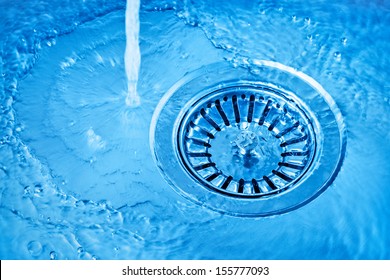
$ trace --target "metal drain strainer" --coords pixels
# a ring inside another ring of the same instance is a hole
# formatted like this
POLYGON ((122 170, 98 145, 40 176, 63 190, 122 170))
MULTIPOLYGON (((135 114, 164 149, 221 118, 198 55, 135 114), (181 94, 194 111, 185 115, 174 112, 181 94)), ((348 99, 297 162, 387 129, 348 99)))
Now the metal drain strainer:
POLYGON ((249 198, 277 194, 298 181, 309 167, 316 151, 316 140, 311 122, 304 110, 295 100, 289 99, 283 92, 264 86, 256 86, 238 85, 217 90, 196 101, 186 113, 180 125, 177 137, 180 156, 184 166, 194 177, 197 181, 207 187, 227 195, 235 195, 249 198))
POLYGON ((256 67, 249 70, 242 68, 233 68, 228 65, 218 64, 211 65, 188 75, 171 89, 162 100, 156 110, 151 127, 151 147, 157 163, 168 182, 180 193, 198 203, 215 210, 233 215, 246 216, 263 216, 286 212, 305 204, 324 190, 334 179, 341 165, 345 147, 345 139, 341 116, 331 97, 311 78, 285 66, 271 62, 259 61, 256 67))

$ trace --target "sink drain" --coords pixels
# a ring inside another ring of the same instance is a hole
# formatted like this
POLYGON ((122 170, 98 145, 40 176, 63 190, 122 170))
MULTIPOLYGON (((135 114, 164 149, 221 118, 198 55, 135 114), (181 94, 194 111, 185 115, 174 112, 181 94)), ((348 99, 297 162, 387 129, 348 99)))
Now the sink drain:
POLYGON ((243 84, 217 90, 194 102, 181 121, 177 138, 180 157, 185 167, 200 184, 227 195, 235 195, 241 197, 258 197, 266 195, 278 194, 297 182, 307 170, 314 156, 316 148, 316 141, 314 131, 308 115, 299 103, 282 92, 265 86, 250 86, 243 84))
POLYGON ((240 216, 264 216, 286 212, 301 206, 314 198, 326 188, 334 179, 341 165, 345 147, 345 140, 341 115, 330 96, 312 79, 283 65, 261 61, 254 69, 234 68, 227 65, 215 64, 194 72, 187 76, 172 88, 162 100, 156 110, 151 127, 151 147, 157 163, 166 179, 178 192, 196 202, 217 211, 240 216))

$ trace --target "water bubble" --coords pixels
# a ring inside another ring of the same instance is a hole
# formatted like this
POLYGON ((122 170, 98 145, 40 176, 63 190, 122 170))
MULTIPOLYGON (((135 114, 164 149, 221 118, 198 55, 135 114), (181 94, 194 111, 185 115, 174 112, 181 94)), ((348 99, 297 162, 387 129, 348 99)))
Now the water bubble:
POLYGON ((130 174, 137 175, 141 175, 142 173, 142 169, 139 169, 135 171, 130 174))
POLYGON ((35 241, 31 241, 27 244, 27 248, 32 257, 37 257, 41 254, 42 250, 42 246, 40 242, 33 240, 35 241))
POLYGON ((51 251, 49 255, 50 255, 50 260, 56 260, 57 258, 57 253, 55 251, 51 251))
POLYGON ((278 178, 274 178, 274 183, 277 184, 281 184, 282 183, 280 179, 278 178))
POLYGON ((341 53, 339 52, 335 52, 334 55, 334 57, 336 61, 340 61, 341 59, 341 53))
POLYGON ((11 90, 13 90, 17 88, 18 82, 16 79, 13 79, 13 80, 9 82, 8 88, 11 90))
POLYGON ((84 248, 82 247, 78 247, 77 252, 79 254, 85 253, 84 252, 84 248))
POLYGON ((343 37, 342 39, 341 37, 341 43, 345 46, 347 43, 347 38, 343 37))
POLYGON ((327 71, 326 74, 327 76, 331 77, 333 74, 333 72, 331 71, 327 71))
POLYGON ((34 186, 34 195, 37 196, 41 196, 39 195, 43 192, 43 188, 41 184, 38 184, 34 186))
POLYGON ((24 153, 23 152, 19 152, 17 155, 17 157, 19 160, 19 165, 21 166, 26 163, 27 160, 24 153))
POLYGON ((28 196, 29 195, 31 194, 31 187, 30 186, 26 186, 24 189, 24 195, 28 196))
POLYGON ((185 53, 187 52, 183 53, 182 53, 180 57, 183 59, 187 59, 189 57, 189 53, 185 53))

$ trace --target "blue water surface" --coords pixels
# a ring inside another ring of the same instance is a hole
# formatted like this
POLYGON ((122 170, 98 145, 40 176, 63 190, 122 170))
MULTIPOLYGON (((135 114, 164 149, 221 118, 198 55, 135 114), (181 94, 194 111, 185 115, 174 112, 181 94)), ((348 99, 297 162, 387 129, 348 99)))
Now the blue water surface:
POLYGON ((125 1, 101 0, 88 1, 54 0, 10 1, 0 0, 1 75, 0 92, 0 259, 390 259, 390 93, 390 27, 390 4, 386 1, 301 1, 210 1, 141 1, 140 19, 141 23, 140 46, 142 55, 138 89, 142 102, 139 108, 128 108, 125 104, 127 82, 124 69, 125 33, 125 1), (149 127, 154 109, 166 91, 187 73, 214 62, 227 61, 234 66, 250 67, 254 59, 275 61, 290 66, 312 77, 326 89, 336 102, 344 118, 348 141, 344 163, 334 183, 319 197, 304 207, 286 214, 264 218, 241 218, 224 215, 194 204, 174 192, 159 173, 151 154, 149 144, 149 127))

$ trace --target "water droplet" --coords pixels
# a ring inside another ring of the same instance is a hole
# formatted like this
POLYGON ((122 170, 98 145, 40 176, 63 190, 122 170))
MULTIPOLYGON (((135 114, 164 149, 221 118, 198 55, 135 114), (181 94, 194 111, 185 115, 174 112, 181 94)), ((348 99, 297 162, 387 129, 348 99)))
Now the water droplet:
POLYGON ((79 247, 77 250, 77 253, 80 254, 84 253, 84 248, 83 247, 79 247))
POLYGON ((341 37, 341 43, 345 46, 347 43, 347 38, 343 37, 342 39, 341 37))
POLYGON ((295 22, 297 22, 297 18, 296 15, 293 15, 292 17, 292 21, 295 22))
POLYGON ((308 25, 310 25, 311 21, 312 20, 308 17, 305 18, 305 23, 308 25))
POLYGON ((55 251, 51 251, 50 254, 50 259, 53 260, 57 259, 57 253, 55 251))
POLYGON ((27 196, 31 194, 31 187, 30 186, 26 186, 24 189, 24 195, 28 195, 27 196))
POLYGON ((336 61, 340 61, 341 59, 341 53, 339 52, 335 52, 334 55, 334 57, 336 61))
POLYGON ((41 254, 42 250, 42 246, 40 242, 38 241, 30 241, 27 246, 27 248, 32 257, 37 257, 41 254))
POLYGON ((307 38, 310 42, 313 41, 313 37, 310 33, 308 36, 307 34, 307 38))
POLYGON ((134 175, 141 175, 142 173, 142 169, 139 169, 133 172, 131 173, 134 175))
POLYGON ((332 76, 333 74, 333 72, 332 71, 328 71, 326 74, 329 76, 332 76))
POLYGON ((41 184, 38 184, 34 186, 34 196, 35 196, 39 197, 43 191, 43 186, 42 188, 41 184))
POLYGON ((182 53, 181 56, 182 59, 187 59, 189 57, 189 53, 182 53))

